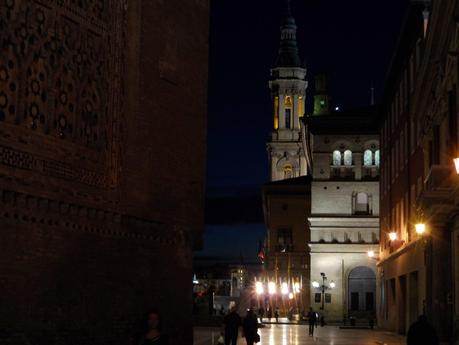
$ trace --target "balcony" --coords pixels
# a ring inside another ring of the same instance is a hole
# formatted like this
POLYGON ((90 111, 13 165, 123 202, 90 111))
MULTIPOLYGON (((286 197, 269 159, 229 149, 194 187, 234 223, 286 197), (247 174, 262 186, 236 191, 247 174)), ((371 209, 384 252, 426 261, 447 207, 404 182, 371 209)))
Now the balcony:
POLYGON ((379 166, 373 165, 371 166, 363 166, 362 169, 362 180, 371 181, 377 181, 379 178, 379 166))
POLYGON ((354 165, 346 166, 338 166, 332 165, 330 168, 330 178, 336 180, 354 180, 355 178, 355 167, 354 165))
POLYGON ((457 184, 457 175, 453 173, 452 167, 443 165, 432 165, 428 174, 424 182, 424 189, 419 197, 418 202, 426 208, 433 212, 440 214, 448 214, 453 208, 455 203, 454 198, 454 191, 457 184))
POLYGON ((280 253, 289 252, 293 252, 294 250, 294 245, 290 244, 285 244, 287 245, 277 245, 275 248, 276 252, 282 252, 280 253))
POLYGON ((428 174, 424 182, 424 187, 425 191, 429 192, 433 192, 438 191, 438 192, 445 191, 449 191, 452 187, 452 168, 447 165, 432 165, 428 174))

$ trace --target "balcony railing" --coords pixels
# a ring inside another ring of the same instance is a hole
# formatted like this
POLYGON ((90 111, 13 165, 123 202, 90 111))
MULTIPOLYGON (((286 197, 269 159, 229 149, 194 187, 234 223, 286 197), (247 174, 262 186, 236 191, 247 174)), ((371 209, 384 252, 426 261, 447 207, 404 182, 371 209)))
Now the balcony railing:
POLYGON ((372 166, 363 166, 362 169, 362 179, 365 180, 377 180, 379 177, 379 166, 374 165, 372 166))
POLYGON ((294 245, 290 244, 286 244, 288 245, 277 245, 275 249, 276 249, 276 252, 293 252, 294 250, 294 245))
POLYGON ((332 165, 330 168, 330 178, 334 179, 347 180, 351 180, 355 179, 355 166, 336 166, 332 165))
POLYGON ((451 186, 451 181, 452 167, 445 165, 432 165, 430 169, 429 173, 424 182, 424 186, 426 191, 443 191, 448 190, 451 186))

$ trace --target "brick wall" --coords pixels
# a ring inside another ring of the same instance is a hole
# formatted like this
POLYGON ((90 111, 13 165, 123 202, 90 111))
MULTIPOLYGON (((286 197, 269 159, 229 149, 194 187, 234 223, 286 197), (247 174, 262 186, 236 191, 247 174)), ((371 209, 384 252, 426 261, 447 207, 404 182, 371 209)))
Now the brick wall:
POLYGON ((0 5, 0 206, 0 344, 127 344, 131 343, 135 322, 147 307, 154 306, 162 310, 165 331, 171 335, 172 344, 191 344, 191 254, 193 245, 199 244, 203 218, 206 125, 208 9, 207 1, 147 0, 65 3, 45 0, 40 2, 17 0, 0 5))

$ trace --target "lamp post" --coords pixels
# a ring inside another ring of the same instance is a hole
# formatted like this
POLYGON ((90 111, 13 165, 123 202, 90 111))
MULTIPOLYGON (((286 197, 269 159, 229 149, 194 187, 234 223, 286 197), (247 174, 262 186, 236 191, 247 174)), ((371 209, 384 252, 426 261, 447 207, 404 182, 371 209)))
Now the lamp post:
POLYGON ((336 287, 336 285, 332 280, 328 286, 326 284, 327 277, 326 277, 325 273, 321 272, 320 274, 322 278, 322 284, 318 283, 320 282, 314 281, 312 282, 312 286, 317 289, 320 289, 321 293, 321 301, 322 301, 320 310, 324 310, 325 295, 325 291, 328 289, 332 289, 336 287))

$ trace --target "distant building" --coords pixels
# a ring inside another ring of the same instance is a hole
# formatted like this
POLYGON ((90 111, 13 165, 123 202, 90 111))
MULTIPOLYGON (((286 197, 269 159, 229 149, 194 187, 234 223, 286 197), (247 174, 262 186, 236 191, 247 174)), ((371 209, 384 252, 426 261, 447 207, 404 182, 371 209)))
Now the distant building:
POLYGON ((313 115, 305 117, 306 68, 301 65, 295 35, 297 27, 288 7, 281 28, 281 42, 276 66, 272 69, 270 85, 274 107, 273 116, 273 132, 268 144, 271 174, 271 181, 263 186, 263 207, 268 234, 266 245, 265 271, 258 279, 258 303, 270 307, 279 307, 289 315, 298 314, 312 306, 330 321, 341 321, 351 316, 362 318, 375 317, 376 307, 376 260, 367 254, 377 252, 379 237, 379 164, 380 158, 378 130, 373 109, 363 109, 350 112, 332 112, 326 77, 322 75, 316 77, 313 115))
POLYGON ((368 256, 369 252, 378 252, 379 235, 379 140, 374 113, 371 108, 346 112, 332 113, 325 108, 315 115, 304 118, 304 128, 305 150, 312 158, 311 208, 308 219, 310 237, 308 242, 310 254, 311 307, 323 313, 326 319, 332 321, 343 321, 349 317, 364 318, 375 317, 376 307, 376 260, 368 256))
POLYGON ((253 304, 249 291, 252 287, 256 277, 260 276, 261 266, 259 262, 245 262, 242 258, 228 257, 196 256, 193 261, 194 267, 193 266, 194 276, 193 280, 194 306, 195 304, 194 312, 197 314, 209 314, 210 309, 218 315, 223 310, 226 314, 232 306, 238 306, 242 312, 253 304))
POLYGON ((257 278, 266 285, 270 282, 275 282, 278 292, 274 295, 269 297, 269 290, 265 296, 259 296, 259 303, 265 306, 279 307, 282 313, 287 313, 293 307, 299 312, 309 309, 309 280, 310 264, 308 243, 309 239, 309 229, 307 218, 310 209, 311 181, 310 175, 273 182, 265 184, 262 191, 265 220, 268 235, 265 247, 266 252, 265 273, 257 278))
POLYGON ((419 315, 425 313, 443 342, 456 343, 459 330, 459 197, 458 190, 459 182, 452 160, 458 156, 458 97, 457 93, 459 44, 457 15, 459 11, 459 2, 455 0, 413 2, 406 17, 388 76, 381 108, 381 144, 382 150, 381 173, 381 231, 380 260, 378 264, 378 288, 379 294, 378 322, 382 327, 404 334, 419 315))

